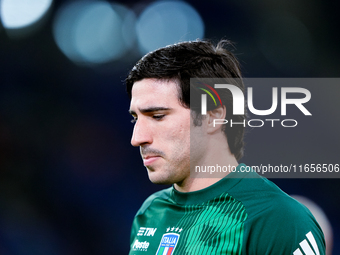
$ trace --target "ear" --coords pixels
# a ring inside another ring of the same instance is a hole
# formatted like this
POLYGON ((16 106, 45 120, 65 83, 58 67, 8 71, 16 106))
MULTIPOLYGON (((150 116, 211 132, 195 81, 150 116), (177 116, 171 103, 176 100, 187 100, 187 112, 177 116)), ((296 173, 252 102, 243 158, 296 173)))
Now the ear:
POLYGON ((210 133, 214 133, 217 131, 222 129, 222 122, 223 124, 226 116, 226 108, 223 104, 223 106, 220 106, 213 110, 207 112, 207 132, 210 133))

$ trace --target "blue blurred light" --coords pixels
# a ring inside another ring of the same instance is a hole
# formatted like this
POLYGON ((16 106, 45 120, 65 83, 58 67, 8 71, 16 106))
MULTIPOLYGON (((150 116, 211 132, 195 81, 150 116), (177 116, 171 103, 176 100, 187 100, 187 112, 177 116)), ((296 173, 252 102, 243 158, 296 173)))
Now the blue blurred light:
POLYGON ((53 31, 55 40, 58 46, 67 57, 78 64, 90 65, 104 63, 118 59, 122 57, 133 43, 134 37, 133 33, 135 25, 135 21, 134 14, 124 6, 116 4, 111 4, 105 1, 92 1, 82 2, 78 1, 63 6, 58 12, 54 21, 53 31), (127 31, 133 31, 128 35, 123 29, 125 26, 127 31))
POLYGON ((27 35, 36 30, 39 26, 39 24, 42 19, 48 12, 52 5, 53 0, 34 0, 36 1, 28 0, 2 0, 0 3, 0 15, 2 23, 4 27, 10 36, 12 35, 18 37, 27 35))
POLYGON ((157 1, 146 8, 137 21, 137 37, 141 53, 143 54, 161 47, 181 41, 195 40, 204 36, 204 23, 198 12, 193 7, 186 3, 181 1, 157 1))

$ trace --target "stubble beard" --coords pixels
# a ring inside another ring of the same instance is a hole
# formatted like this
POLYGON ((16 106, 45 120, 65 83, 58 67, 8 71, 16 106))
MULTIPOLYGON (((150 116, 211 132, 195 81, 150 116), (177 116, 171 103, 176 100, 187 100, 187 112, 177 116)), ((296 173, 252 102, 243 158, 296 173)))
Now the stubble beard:
MULTIPOLYGON (((167 185, 171 185, 175 183, 181 183, 185 178, 187 174, 186 171, 190 174, 190 168, 191 167, 185 166, 184 168, 179 166, 184 164, 166 165, 166 161, 165 165, 156 167, 149 166, 145 167, 147 168, 149 178, 152 183, 156 184, 167 185)), ((189 163, 188 161, 189 165, 190 166, 190 161, 189 163)), ((161 159, 165 160, 164 158, 161 159)))

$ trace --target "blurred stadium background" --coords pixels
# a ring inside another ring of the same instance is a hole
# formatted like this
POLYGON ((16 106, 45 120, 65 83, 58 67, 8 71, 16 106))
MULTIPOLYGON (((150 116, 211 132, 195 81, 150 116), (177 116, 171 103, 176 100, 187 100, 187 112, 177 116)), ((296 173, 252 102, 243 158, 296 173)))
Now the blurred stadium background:
MULTIPOLYGON (((241 62, 244 76, 249 77, 339 77, 340 69, 339 3, 335 1, 308 0, 271 0, 150 1, 116 1, 94 0, 82 1, 58 0, 0 0, 0 236, 0 255, 56 254, 85 255, 127 254, 129 249, 129 232, 134 215, 145 198, 153 192, 165 187, 150 184, 137 149, 129 145, 132 128, 128 111, 129 104, 123 82, 129 70, 142 55, 151 50, 180 41, 208 38, 215 42, 222 38, 235 41, 236 53, 241 62)), ((267 128, 249 130, 246 139, 246 154, 242 161, 250 165, 265 164, 339 163, 340 125, 338 96, 340 87, 324 88, 321 83, 319 88, 314 88, 310 105, 314 120, 303 122, 296 128, 287 130, 267 128)), ((333 254, 340 254, 340 219, 340 179, 272 179, 287 193, 306 197, 319 205, 330 220, 334 236, 333 254)))

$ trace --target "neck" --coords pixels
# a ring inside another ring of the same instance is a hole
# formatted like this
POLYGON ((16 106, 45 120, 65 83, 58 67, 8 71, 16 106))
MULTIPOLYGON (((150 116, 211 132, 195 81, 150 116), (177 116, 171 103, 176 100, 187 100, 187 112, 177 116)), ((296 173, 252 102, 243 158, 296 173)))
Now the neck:
POLYGON ((212 185, 228 175, 230 172, 228 171, 235 168, 239 165, 235 157, 230 151, 227 141, 226 137, 221 133, 222 136, 215 136, 208 141, 204 156, 199 161, 195 163, 191 162, 190 176, 181 182, 174 184, 175 189, 181 192, 190 192, 200 190, 208 187, 212 185), (221 171, 221 169, 228 170, 226 171, 221 171))

